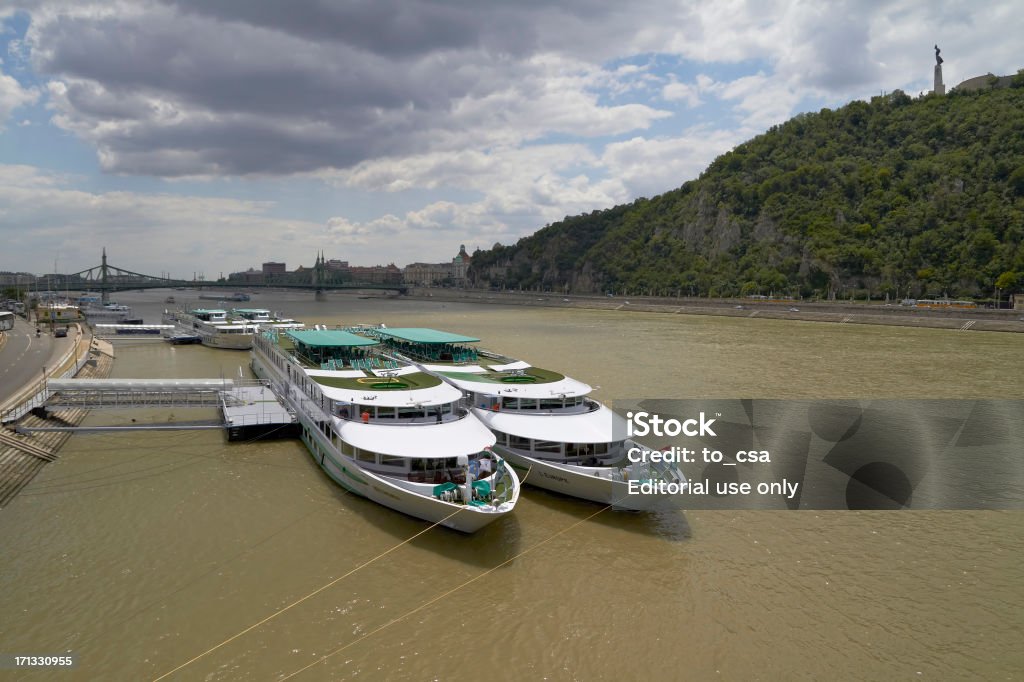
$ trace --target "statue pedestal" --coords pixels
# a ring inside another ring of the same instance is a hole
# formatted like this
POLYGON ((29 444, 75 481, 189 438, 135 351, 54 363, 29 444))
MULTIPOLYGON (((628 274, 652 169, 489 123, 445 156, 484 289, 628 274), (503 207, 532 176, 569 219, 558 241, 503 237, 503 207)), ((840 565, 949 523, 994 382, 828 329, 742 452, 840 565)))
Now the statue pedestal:
POLYGON ((939 95, 945 95, 945 89, 942 78, 942 68, 940 64, 936 64, 934 68, 934 80, 933 93, 939 95))

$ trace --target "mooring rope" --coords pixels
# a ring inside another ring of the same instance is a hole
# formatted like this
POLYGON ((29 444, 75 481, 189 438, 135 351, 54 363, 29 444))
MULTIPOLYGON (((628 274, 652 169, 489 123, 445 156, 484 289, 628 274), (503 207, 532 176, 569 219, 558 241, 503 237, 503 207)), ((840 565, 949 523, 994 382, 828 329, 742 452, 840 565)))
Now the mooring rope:
POLYGON ((454 512, 405 540, 395 545, 319 588, 269 615, 261 620, 230 637, 165 673, 154 679, 153 682, 158 682, 238 638, 269 621, 288 610, 327 589, 347 577, 414 540, 461 512, 465 508, 459 508, 454 512))
MULTIPOLYGON (((282 608, 250 626, 154 679, 153 682, 158 682, 262 625, 295 606, 336 584, 342 580, 435 528, 462 511, 463 507, 421 531, 361 564, 348 572, 282 608)), ((501 564, 471 579, 461 586, 467 585, 508 564, 517 558, 608 509, 612 505, 608 506, 554 534, 546 539, 512 557, 501 564)), ((356 642, 426 607, 454 591, 454 589, 430 601, 375 630, 356 641, 356 642)), ((344 649, 350 644, 331 653, 310 665, 313 665, 344 649)), ((532 470, 532 464, 521 480, 520 484, 526 480, 532 470)), ((304 668, 288 676, 294 676, 306 668, 304 668)))
POLYGON ((426 608, 440 600, 506 566, 518 558, 528 553, 581 524, 595 517, 614 506, 610 504, 582 519, 581 519, 533 545, 496 566, 431 599, 423 604, 395 618, 351 642, 336 649, 316 660, 280 679, 279 682, 289 679, 341 652, 357 644, 367 638, 393 625, 426 608))

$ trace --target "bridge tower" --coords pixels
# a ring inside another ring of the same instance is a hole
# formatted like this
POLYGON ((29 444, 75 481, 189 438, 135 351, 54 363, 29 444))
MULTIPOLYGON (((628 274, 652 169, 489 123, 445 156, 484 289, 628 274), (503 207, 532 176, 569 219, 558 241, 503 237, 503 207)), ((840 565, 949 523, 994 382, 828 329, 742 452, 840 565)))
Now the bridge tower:
POLYGON ((327 280, 326 271, 326 259, 321 250, 318 254, 312 273, 312 284, 315 289, 315 300, 326 300, 326 296, 323 290, 323 287, 327 280))
POLYGON ((108 270, 107 257, 105 249, 103 246, 100 270, 101 296, 101 302, 106 305, 109 301, 108 278, 108 270))

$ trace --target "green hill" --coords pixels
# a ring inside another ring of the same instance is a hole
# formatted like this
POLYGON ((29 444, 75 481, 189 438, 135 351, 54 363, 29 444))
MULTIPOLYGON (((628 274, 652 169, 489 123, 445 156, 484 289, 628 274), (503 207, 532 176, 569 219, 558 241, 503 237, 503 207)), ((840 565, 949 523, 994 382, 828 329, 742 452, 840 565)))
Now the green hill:
POLYGON ((1024 281, 1024 75, 1018 74, 1010 88, 914 98, 900 92, 796 117, 718 157, 699 178, 660 196, 561 220, 512 245, 474 253, 470 275, 475 285, 560 291, 715 296, 767 293, 849 297, 918 296, 987 297, 1024 281))

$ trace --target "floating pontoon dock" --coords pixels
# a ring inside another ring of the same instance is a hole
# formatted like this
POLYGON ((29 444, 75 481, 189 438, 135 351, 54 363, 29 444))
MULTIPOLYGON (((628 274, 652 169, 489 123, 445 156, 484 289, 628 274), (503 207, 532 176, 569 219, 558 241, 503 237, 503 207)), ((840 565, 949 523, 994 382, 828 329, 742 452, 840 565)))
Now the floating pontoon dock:
POLYGON ((76 432, 131 430, 189 430, 203 428, 226 428, 229 441, 269 438, 293 437, 296 433, 294 416, 280 403, 271 388, 260 382, 218 379, 51 379, 46 384, 43 407, 36 409, 43 413, 71 409, 126 409, 159 407, 178 408, 218 408, 223 418, 221 422, 190 422, 141 425, 83 426, 47 425, 17 428, 22 433, 53 431, 76 432))

